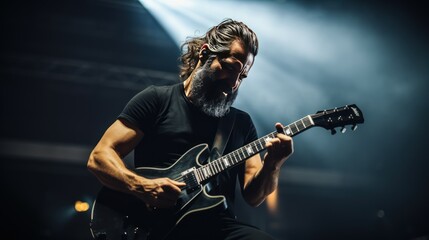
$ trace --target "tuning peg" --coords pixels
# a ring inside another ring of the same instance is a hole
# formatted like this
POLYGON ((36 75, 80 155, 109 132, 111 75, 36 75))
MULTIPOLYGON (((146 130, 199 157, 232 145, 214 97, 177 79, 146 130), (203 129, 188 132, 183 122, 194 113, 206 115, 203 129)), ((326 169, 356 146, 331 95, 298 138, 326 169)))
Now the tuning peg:
POLYGON ((335 135, 336 134, 336 130, 335 129, 331 129, 331 135, 335 135))
POLYGON ((342 132, 340 133, 345 133, 347 129, 343 126, 340 131, 342 132))
POLYGON ((352 131, 355 131, 357 129, 357 125, 355 123, 351 128, 352 131))

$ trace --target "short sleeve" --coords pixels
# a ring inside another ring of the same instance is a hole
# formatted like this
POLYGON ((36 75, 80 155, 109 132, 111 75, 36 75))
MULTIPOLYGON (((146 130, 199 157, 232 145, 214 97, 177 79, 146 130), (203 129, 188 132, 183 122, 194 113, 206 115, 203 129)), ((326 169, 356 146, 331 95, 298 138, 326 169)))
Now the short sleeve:
POLYGON ((121 113, 119 114, 118 119, 124 119, 130 123, 136 126, 144 132, 150 129, 154 124, 159 108, 159 102, 158 95, 154 86, 149 86, 134 96, 126 105, 121 113))

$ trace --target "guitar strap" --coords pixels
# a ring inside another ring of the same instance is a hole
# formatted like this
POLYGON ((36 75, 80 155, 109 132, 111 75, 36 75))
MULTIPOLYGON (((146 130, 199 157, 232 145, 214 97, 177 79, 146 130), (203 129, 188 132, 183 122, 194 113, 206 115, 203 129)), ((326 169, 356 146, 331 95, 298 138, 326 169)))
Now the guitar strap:
POLYGON ((213 160, 217 158, 222 156, 228 141, 233 128, 235 123, 235 118, 236 114, 235 109, 231 109, 231 111, 224 117, 219 120, 217 131, 214 140, 212 148, 211 156, 211 160, 213 160))
MULTIPOLYGON (((214 138, 213 144, 210 155, 210 161, 214 160, 222 156, 230 136, 235 123, 236 113, 235 109, 231 108, 231 110, 226 116, 222 117, 219 121, 217 130, 216 134, 214 138)), ((210 191, 218 187, 221 181, 222 175, 221 173, 207 185, 208 190, 210 191)), ((229 174, 227 172, 223 174, 229 174)))

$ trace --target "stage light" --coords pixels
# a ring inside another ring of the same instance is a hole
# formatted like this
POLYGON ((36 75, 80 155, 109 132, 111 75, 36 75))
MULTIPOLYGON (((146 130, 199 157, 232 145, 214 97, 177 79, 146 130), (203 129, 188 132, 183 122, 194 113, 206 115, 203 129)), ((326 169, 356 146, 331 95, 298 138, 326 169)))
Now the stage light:
POLYGON ((89 210, 89 204, 86 202, 84 202, 79 200, 75 202, 75 208, 76 212, 85 212, 89 210))

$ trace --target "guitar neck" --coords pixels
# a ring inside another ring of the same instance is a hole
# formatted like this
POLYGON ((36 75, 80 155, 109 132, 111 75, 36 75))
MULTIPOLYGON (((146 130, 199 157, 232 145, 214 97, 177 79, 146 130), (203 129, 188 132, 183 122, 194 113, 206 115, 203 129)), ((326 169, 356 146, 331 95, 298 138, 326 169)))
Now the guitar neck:
MULTIPOLYGON (((247 159, 256 154, 266 149, 266 142, 271 139, 276 137, 277 133, 278 132, 274 131, 244 146, 217 159, 212 161, 205 165, 197 169, 196 168, 196 173, 201 181, 206 180, 219 174, 227 169, 242 163, 247 159)), ((289 136, 295 136, 304 131, 314 126, 312 115, 308 115, 284 127, 283 128, 284 133, 289 136)))

